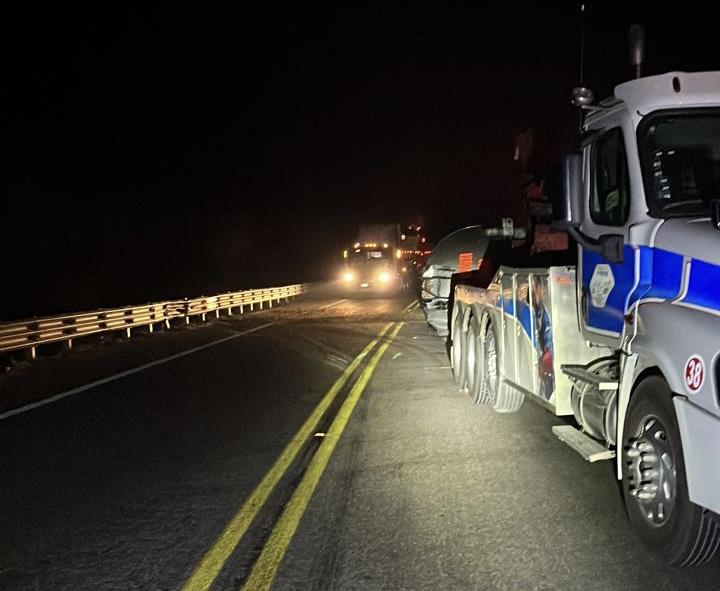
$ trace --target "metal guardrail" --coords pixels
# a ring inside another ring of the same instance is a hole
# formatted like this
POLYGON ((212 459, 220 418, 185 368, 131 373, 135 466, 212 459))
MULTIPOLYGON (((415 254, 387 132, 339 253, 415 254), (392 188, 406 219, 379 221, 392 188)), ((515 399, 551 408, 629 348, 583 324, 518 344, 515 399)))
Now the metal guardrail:
POLYGON ((133 328, 148 327, 151 333, 155 324, 165 324, 166 328, 170 328, 170 320, 183 317, 188 324, 192 316, 201 316, 204 321, 208 313, 214 313, 218 318, 221 311, 226 310, 231 316, 237 308, 241 314, 247 310, 262 309, 299 295, 305 291, 304 283, 279 287, 247 290, 210 296, 125 307, 59 315, 5 323, 0 323, 0 354, 29 349, 32 358, 36 358, 36 347, 46 344, 64 342, 69 349, 74 339, 95 334, 124 330, 129 338, 133 328))

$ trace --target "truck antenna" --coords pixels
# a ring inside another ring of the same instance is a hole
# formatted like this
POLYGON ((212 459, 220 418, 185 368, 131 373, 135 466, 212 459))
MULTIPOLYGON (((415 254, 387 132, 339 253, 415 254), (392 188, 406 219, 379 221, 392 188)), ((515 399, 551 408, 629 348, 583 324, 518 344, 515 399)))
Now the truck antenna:
POLYGON ((579 85, 580 87, 584 86, 584 67, 585 33, 584 21, 585 17, 585 10, 586 6, 584 2, 580 2, 580 68, 579 85))
POLYGON ((585 47, 585 20, 586 2, 580 2, 580 46, 580 75, 579 86, 573 89, 571 102, 575 106, 580 108, 578 125, 581 133, 582 133, 584 118, 583 110, 591 108, 594 98, 592 91, 584 85, 584 69, 585 47))
POLYGON ((635 24, 630 27, 628 32, 629 50, 629 55, 630 65, 635 67, 635 79, 642 77, 642 69, 644 58, 644 41, 645 37, 644 32, 644 27, 641 25, 635 24))

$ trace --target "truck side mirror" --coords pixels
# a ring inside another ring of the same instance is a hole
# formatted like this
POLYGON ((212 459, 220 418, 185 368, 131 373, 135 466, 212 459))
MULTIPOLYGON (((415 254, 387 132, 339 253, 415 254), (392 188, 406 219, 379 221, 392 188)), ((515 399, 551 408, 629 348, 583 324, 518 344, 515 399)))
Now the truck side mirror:
POLYGON ((577 228, 581 226, 584 220, 584 193, 582 183, 582 155, 578 153, 574 153, 563 156, 562 164, 563 217, 562 220, 564 226, 577 228))

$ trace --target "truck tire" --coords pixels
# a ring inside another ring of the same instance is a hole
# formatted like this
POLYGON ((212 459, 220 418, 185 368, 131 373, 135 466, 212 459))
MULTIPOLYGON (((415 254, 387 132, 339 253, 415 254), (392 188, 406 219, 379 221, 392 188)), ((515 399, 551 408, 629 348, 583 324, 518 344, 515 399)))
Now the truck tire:
POLYGON ((638 385, 631 399, 625 421, 621 451, 622 455, 623 496, 629 519, 640 539, 670 564, 679 565, 701 564, 712 558, 720 543, 720 526, 711 512, 691 502, 689 498, 679 429, 672 401, 672 391, 661 376, 649 376, 638 385))
POLYGON ((502 361, 499 346, 500 341, 494 323, 488 319, 483 338, 482 352, 483 356, 483 378, 478 398, 478 402, 490 404, 495 412, 508 413, 518 411, 524 400, 524 395, 503 382, 501 378, 501 371, 502 361))
POLYGON ((496 401, 493 407, 493 411, 500 413, 514 413, 519 411, 524 401, 524 394, 518 391, 507 384, 501 383, 496 401))
POLYGON ((455 384, 459 386, 462 391, 465 387, 466 383, 466 372, 465 339, 466 335, 464 329, 464 315, 465 313, 464 306, 455 303, 455 310, 453 316, 451 339, 450 354, 451 365, 455 384))
POLYGON ((479 318, 474 314, 470 319, 466 336, 465 343, 466 383, 468 394, 474 402, 478 401, 479 394, 483 371, 482 370, 483 365, 481 355, 482 349, 479 318))
POLYGON ((497 397, 497 391, 499 379, 499 363, 497 347, 497 336, 492 321, 488 319, 484 328, 483 336, 482 357, 482 380, 479 390, 478 402, 482 404, 494 404, 497 397))

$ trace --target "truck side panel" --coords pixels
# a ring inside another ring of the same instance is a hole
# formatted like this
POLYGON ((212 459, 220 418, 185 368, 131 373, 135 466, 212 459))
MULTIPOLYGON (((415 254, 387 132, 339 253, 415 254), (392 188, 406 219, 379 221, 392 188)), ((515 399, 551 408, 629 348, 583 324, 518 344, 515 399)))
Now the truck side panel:
POLYGON ((568 377, 563 374, 560 367, 564 363, 583 364, 609 354, 609 350, 597 347, 591 348, 583 339, 579 328, 576 311, 575 269, 568 267, 552 267, 548 269, 514 269, 501 267, 488 290, 466 286, 458 286, 455 293, 456 301, 483 308, 498 325, 500 339, 499 348, 501 377, 513 387, 535 397, 557 415, 572 415, 570 398, 572 385, 568 377))

